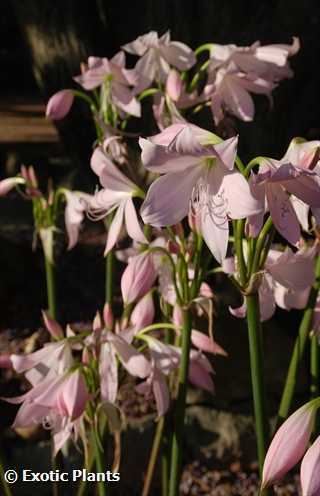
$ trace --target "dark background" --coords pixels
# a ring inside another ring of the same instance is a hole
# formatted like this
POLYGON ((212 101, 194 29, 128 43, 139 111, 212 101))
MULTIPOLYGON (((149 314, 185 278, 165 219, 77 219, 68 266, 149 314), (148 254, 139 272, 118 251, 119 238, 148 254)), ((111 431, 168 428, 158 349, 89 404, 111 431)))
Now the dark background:
MULTIPOLYGON (((257 115, 253 123, 239 123, 238 128, 241 134, 240 147, 244 160, 258 154, 280 155, 284 152, 290 139, 297 135, 312 139, 320 137, 319 113, 319 102, 320 74, 318 69, 320 49, 320 2, 316 0, 267 0, 261 1, 239 0, 58 0, 54 2, 50 0, 2 0, 0 4, 0 51, 1 69, 0 80, 1 100, 7 95, 47 100, 51 94, 72 84, 71 77, 79 73, 79 64, 90 55, 110 57, 118 51, 121 45, 152 29, 162 34, 169 28, 173 39, 182 41, 194 48, 203 43, 214 41, 221 44, 233 43, 246 46, 259 39, 262 44, 277 43, 291 43, 293 35, 301 39, 301 50, 291 61, 295 74, 294 79, 282 82, 274 94, 274 108, 270 113, 266 99, 258 96, 257 115)), ((84 166, 91 149, 91 127, 79 118, 79 109, 75 109, 70 116, 59 128, 68 152, 84 166)))

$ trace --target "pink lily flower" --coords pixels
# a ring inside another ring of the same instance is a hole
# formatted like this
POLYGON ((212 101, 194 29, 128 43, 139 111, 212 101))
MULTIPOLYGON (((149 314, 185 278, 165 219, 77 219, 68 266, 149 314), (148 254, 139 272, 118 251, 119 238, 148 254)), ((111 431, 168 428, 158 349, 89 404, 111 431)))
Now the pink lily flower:
POLYGON ((210 61, 209 72, 225 65, 232 63, 239 71, 251 74, 255 74, 271 81, 278 81, 281 79, 292 76, 292 72, 288 64, 288 58, 294 55, 299 51, 300 47, 299 39, 294 36, 292 45, 281 44, 277 44, 261 46, 259 40, 248 47, 239 47, 233 44, 225 45, 213 44, 210 53, 210 61))
MULTIPOLYGON (((283 252, 277 250, 271 249, 268 255, 265 266, 265 271, 261 277, 261 282, 258 291, 259 295, 260 311, 261 321, 269 320, 275 312, 276 304, 283 309, 289 310, 292 308, 304 308, 311 287, 314 282, 314 260, 316 253, 316 246, 305 249, 301 249, 294 254, 289 247, 283 252)), ((240 308, 233 308, 229 307, 230 312, 235 316, 243 319, 246 315, 246 306, 244 302, 240 308)), ((233 273, 232 264, 225 264, 223 269, 228 273, 233 273)))
POLYGON ((265 211, 269 210, 274 224, 279 233, 291 244, 297 245, 300 239, 300 227, 298 219, 290 200, 289 194, 291 193, 307 204, 313 207, 320 207, 320 183, 318 173, 299 166, 295 166, 287 161, 285 157, 281 161, 266 158, 261 163, 258 174, 251 177, 251 188, 252 192, 260 202, 263 209, 261 213, 248 219, 248 225, 249 233, 254 237, 256 237, 261 228, 265 211))
POLYGON ((103 188, 96 193, 91 199, 87 206, 90 216, 97 220, 102 219, 112 212, 116 210, 114 217, 109 229, 107 242, 105 250, 105 255, 114 247, 120 235, 124 222, 128 233, 131 238, 141 243, 147 242, 139 223, 132 198, 141 195, 139 188, 122 173, 116 167, 99 146, 94 152, 91 159, 91 166, 94 172, 98 175, 101 184, 103 188))
POLYGON ((277 431, 269 447, 265 460, 263 468, 263 473, 262 488, 272 484, 282 478, 302 457, 307 448, 311 434, 316 413, 318 406, 313 400, 300 408, 287 419, 277 431))
POLYGON ((135 71, 125 69, 125 55, 121 50, 111 59, 95 57, 89 57, 88 62, 88 69, 80 75, 74 78, 85 90, 92 90, 100 86, 102 89, 102 100, 113 104, 123 112, 137 117, 141 117, 141 106, 129 87, 136 83, 136 76, 135 71))
POLYGON ((137 85, 135 89, 136 94, 140 92, 151 85, 154 80, 164 83, 170 71, 170 65, 181 71, 188 70, 195 64, 196 60, 194 53, 188 46, 180 42, 171 41, 169 31, 159 38, 155 31, 151 31, 147 34, 140 36, 132 42, 121 47, 125 50, 130 53, 141 57, 135 66, 135 70, 139 77, 137 85))
POLYGON ((309 448, 304 457, 301 464, 301 469, 300 473, 302 490, 302 496, 317 496, 320 491, 320 437, 319 435, 310 448, 309 448))
POLYGON ((272 91, 276 86, 276 81, 293 76, 287 61, 288 57, 294 55, 299 49, 299 40, 295 37, 292 45, 276 45, 260 46, 259 41, 248 47, 238 47, 234 45, 223 45, 213 44, 210 53, 210 61, 208 69, 209 76, 207 85, 204 90, 204 96, 212 100, 211 107, 216 125, 221 121, 224 115, 224 107, 231 113, 243 121, 251 121, 254 116, 254 104, 250 93, 264 94, 270 97, 272 91))
POLYGON ((236 155, 237 138, 231 138, 219 144, 204 146, 210 139, 210 133, 196 126, 181 124, 171 125, 161 133, 148 140, 140 138, 139 142, 142 149, 142 162, 148 170, 165 174, 154 181, 149 190, 146 199, 142 205, 141 214, 145 223, 158 227, 176 224, 182 220, 188 213, 190 207, 201 215, 201 229, 203 237, 214 256, 220 262, 225 258, 229 235, 228 220, 244 218, 260 211, 262 207, 256 199, 251 195, 249 185, 243 176, 233 168, 236 155))
POLYGON ((214 73, 214 77, 209 78, 208 83, 204 90, 204 96, 211 99, 211 108, 216 126, 224 118, 224 107, 231 114, 235 115, 239 119, 247 122, 253 120, 254 116, 254 103, 250 93, 263 94, 269 96, 275 87, 275 84, 252 74, 248 75, 235 70, 232 64, 230 66, 222 67, 214 73))
POLYGON ((30 426, 36 423, 44 422, 46 418, 53 417, 66 417, 72 420, 79 417, 84 411, 89 395, 87 391, 82 373, 78 369, 73 372, 67 372, 62 375, 57 375, 53 370, 43 379, 35 383, 32 389, 23 395, 13 398, 5 398, 6 401, 14 404, 23 403, 19 410, 13 425, 15 427, 23 427, 30 426))
POLYGON ((46 111, 46 117, 50 118, 54 120, 60 120, 64 118, 69 112, 73 103, 74 99, 74 92, 70 89, 65 89, 59 91, 51 96, 47 104, 46 111))
MULTIPOLYGON (((309 170, 313 170, 320 178, 319 152, 320 148, 320 141, 318 140, 304 142, 300 142, 296 139, 293 139, 290 144, 286 153, 282 160, 286 160, 294 166, 309 170)), ((309 231, 309 215, 310 205, 293 195, 291 195, 290 199, 298 219, 302 227, 305 231, 309 231)), ((320 225, 320 208, 312 207, 311 205, 311 210, 317 225, 320 225)))
POLYGON ((64 192, 66 200, 65 215, 65 224, 68 237, 68 250, 72 249, 78 242, 79 234, 82 222, 83 221, 86 209, 86 205, 92 200, 93 196, 82 192, 65 190, 64 192))

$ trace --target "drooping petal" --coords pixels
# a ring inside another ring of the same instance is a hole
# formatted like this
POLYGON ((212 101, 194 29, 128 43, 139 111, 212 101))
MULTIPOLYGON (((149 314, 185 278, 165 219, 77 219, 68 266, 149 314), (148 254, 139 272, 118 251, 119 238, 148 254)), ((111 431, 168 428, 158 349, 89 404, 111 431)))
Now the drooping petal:
POLYGON ((300 238, 300 228, 298 220, 288 195, 280 185, 272 184, 272 186, 267 184, 266 191, 268 204, 273 222, 278 231, 287 241, 293 245, 297 245, 300 238))
POLYGON ((221 265, 226 256, 229 238, 229 231, 228 220, 225 214, 221 216, 215 215, 207 208, 203 208, 201 212, 201 231, 204 239, 208 247, 215 258, 221 265))
POLYGON ((275 311, 275 303, 272 279, 269 274, 265 274, 262 280, 261 284, 259 288, 259 292, 260 318, 261 322, 268 320, 272 317, 275 311))
POLYGON ((215 392, 214 391, 214 384, 211 375, 213 371, 210 364, 204 355, 199 352, 191 353, 189 367, 188 376, 191 383, 195 386, 205 390, 211 393, 215 392))
POLYGON ((120 235, 121 229, 123 225, 124 215, 126 202, 124 201, 120 203, 120 204, 109 228, 106 246, 105 250, 104 255, 106 255, 110 252, 117 242, 120 235))
POLYGON ((293 195, 290 198, 291 204, 292 202, 293 207, 301 226, 302 226, 303 230, 308 231, 309 229, 309 222, 308 218, 310 206, 298 198, 293 195))
POLYGON ((131 197, 125 203, 125 222, 128 235, 134 240, 141 243, 147 243, 147 240, 141 228, 138 220, 136 211, 131 197))
POLYGON ((99 177, 102 186, 107 189, 111 191, 116 191, 127 193, 132 193, 136 188, 135 184, 126 177, 114 164, 110 158, 103 150, 101 147, 97 147, 94 151, 92 155, 90 164, 92 169, 99 177))
POLYGON ((119 84, 113 83, 111 92, 112 98, 115 105, 125 112, 136 117, 141 117, 141 105, 139 101, 135 98, 131 90, 123 84, 119 84))
POLYGON ((162 373, 155 368, 153 373, 152 384, 153 393, 155 398, 157 410, 159 416, 165 415, 169 408, 170 402, 170 396, 168 388, 165 377, 162 373))
POLYGON ((236 116, 240 119, 244 121, 252 121, 254 114, 254 104, 252 98, 249 93, 239 84, 237 84, 237 77, 227 76, 223 84, 223 98, 229 110, 236 116))
POLYGON ((151 369, 151 366, 149 362, 142 353, 138 352, 137 350, 118 335, 112 333, 108 333, 108 340, 115 349, 118 355, 121 362, 126 369, 131 375, 143 378, 147 377, 150 373, 151 369))
POLYGON ((223 356, 227 356, 227 354, 225 350, 217 343, 203 333, 199 331, 195 330, 192 330, 191 335, 191 340, 193 345, 200 350, 204 352, 222 355, 223 356))
MULTIPOLYGON (((302 249, 295 253, 288 247, 285 251, 278 256, 276 260, 271 263, 267 258, 266 267, 267 269, 274 279, 284 286, 295 291, 303 290, 311 286, 314 282, 315 277, 314 268, 314 259, 316 252, 314 248, 302 249)), ((268 253, 272 256, 272 251, 268 253)))

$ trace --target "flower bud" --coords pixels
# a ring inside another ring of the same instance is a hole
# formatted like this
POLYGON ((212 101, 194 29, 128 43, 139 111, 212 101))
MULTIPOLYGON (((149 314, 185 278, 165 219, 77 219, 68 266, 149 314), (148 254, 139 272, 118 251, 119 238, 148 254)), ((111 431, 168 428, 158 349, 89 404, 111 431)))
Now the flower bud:
POLYGON ((265 460, 263 468, 263 473, 262 488, 272 484, 283 477, 302 457, 307 448, 312 431, 315 415, 319 404, 313 400, 301 407, 288 418, 277 431, 269 447, 265 460))
POLYGON ((166 91, 170 98, 175 102, 179 100, 181 94, 182 88, 182 80, 180 75, 176 70, 172 69, 171 69, 168 76, 166 83, 166 91))
POLYGON ((110 304, 106 302, 104 306, 103 313, 103 315, 105 326, 108 330, 112 330, 114 322, 114 318, 111 306, 110 304))
POLYGON ((64 118, 69 112, 74 100, 74 95, 71 89, 66 89, 58 92, 53 95, 49 100, 47 104, 46 111, 46 116, 54 120, 59 120, 64 118))

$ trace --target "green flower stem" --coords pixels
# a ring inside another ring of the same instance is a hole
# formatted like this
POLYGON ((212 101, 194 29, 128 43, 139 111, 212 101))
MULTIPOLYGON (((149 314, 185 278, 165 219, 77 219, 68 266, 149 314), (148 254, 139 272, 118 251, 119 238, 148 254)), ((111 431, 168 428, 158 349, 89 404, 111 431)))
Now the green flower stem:
MULTIPOLYGON (((104 466, 101 449, 100 448, 100 444, 95 426, 93 424, 92 431, 92 439, 95 456, 96 466, 98 472, 104 472, 106 471, 106 467, 104 466)), ((105 482, 101 481, 97 483, 98 485, 98 495, 101 496, 105 496, 106 494, 106 487, 105 482)))
POLYGON ((114 277, 114 253, 112 249, 107 255, 106 258, 106 266, 105 287, 105 300, 108 304, 112 305, 113 299, 114 277))
POLYGON ((293 397, 295 389, 297 375, 301 361, 304 355, 305 350, 312 324, 314 308, 316 303, 320 285, 320 256, 318 256, 316 264, 315 275, 316 273, 316 281, 311 289, 307 305, 302 318, 299 329, 299 333, 296 339, 287 374, 285 385, 283 391, 278 413, 276 428, 286 419, 290 412, 293 397))
POLYGON ((150 494, 150 490, 155 468, 161 444, 164 427, 165 419, 164 415, 158 421, 152 447, 151 453, 148 465, 142 493, 142 496, 147 496, 150 494))
POLYGON ((47 289, 47 299, 48 309, 50 316, 54 319, 56 319, 56 297, 55 274, 55 268, 52 262, 44 254, 45 260, 46 283, 47 289))
POLYGON ((242 219, 238 221, 233 221, 234 234, 235 238, 235 246, 239 269, 240 284, 244 287, 247 281, 247 269, 244 257, 243 250, 243 246, 242 242, 243 238, 245 222, 245 219, 242 219))
POLYGON ((253 256, 252 266, 250 275, 254 275, 260 268, 261 254, 265 246, 265 242, 268 235, 273 226, 272 218, 270 216, 265 223, 257 239, 257 241, 255 245, 255 252, 253 256))
POLYGON ((178 394, 177 396, 174 415, 174 422, 172 446, 171 459, 171 468, 169 488, 169 496, 178 496, 179 492, 179 485, 181 474, 182 463, 183 441, 186 399, 188 380, 189 359, 190 351, 191 339, 192 319, 189 310, 183 308, 182 351, 179 372, 178 394))
POLYGON ((260 477, 262 474, 263 465, 268 443, 268 421, 266 411, 265 386, 264 381, 263 358, 262 331, 260 320, 260 314, 258 292, 250 295, 246 296, 247 312, 247 319, 249 343, 251 376, 254 406, 255 421, 257 441, 257 446, 259 467, 260 477))
POLYGON ((311 399, 315 398, 319 396, 319 386, 320 368, 319 357, 320 359, 319 350, 318 338, 316 335, 312 335, 311 339, 310 358, 310 373, 311 377, 310 392, 311 399))
MULTIPOLYGON (((113 300, 114 278, 114 271, 115 259, 113 249, 106 255, 105 278, 105 301, 112 307, 113 300)), ((105 224, 108 230, 112 223, 114 216, 112 212, 105 221, 105 224)))

